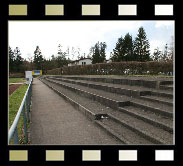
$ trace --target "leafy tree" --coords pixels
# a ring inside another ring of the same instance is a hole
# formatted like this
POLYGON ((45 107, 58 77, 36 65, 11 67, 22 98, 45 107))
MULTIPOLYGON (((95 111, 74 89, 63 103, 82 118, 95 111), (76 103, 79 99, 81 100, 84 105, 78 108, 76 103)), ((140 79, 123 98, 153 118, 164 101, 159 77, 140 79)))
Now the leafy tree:
POLYGON ((141 62, 148 61, 150 60, 150 45, 146 35, 146 33, 143 27, 140 27, 138 31, 137 37, 135 38, 134 45, 134 60, 139 61, 143 61, 141 62))
POLYGON ((159 49, 158 46, 155 50, 154 48, 153 56, 154 57, 152 57, 154 61, 159 61, 161 58, 162 53, 159 49))
POLYGON ((170 44, 169 49, 169 60, 173 61, 174 53, 174 39, 172 35, 170 44))
POLYGON ((173 52, 170 52, 169 49, 168 44, 166 44, 162 53, 161 57, 161 61, 166 61, 173 60, 173 52))
POLYGON ((34 68, 33 58, 30 53, 29 55, 28 53, 28 62, 30 66, 30 69, 28 70, 33 70, 34 68))
POLYGON ((34 52, 34 60, 33 61, 36 69, 39 70, 43 70, 42 66, 43 62, 43 60, 44 60, 40 49, 39 46, 37 46, 35 51, 34 52))
POLYGON ((62 47, 59 43, 58 50, 58 56, 56 57, 57 67, 63 67, 63 66, 68 64, 68 62, 66 58, 68 50, 67 48, 67 52, 63 52, 62 49, 62 47))
POLYGON ((105 50, 107 47, 106 43, 104 42, 99 42, 101 43, 97 42, 94 47, 91 47, 90 52, 90 53, 92 57, 92 62, 93 64, 98 63, 103 63, 106 59, 106 55, 105 50))
POLYGON ((127 33, 124 38, 123 40, 123 37, 121 37, 119 38, 117 44, 116 42, 116 46, 114 50, 113 48, 113 53, 111 59, 113 61, 129 61, 133 60, 133 43, 132 36, 128 33, 127 33))

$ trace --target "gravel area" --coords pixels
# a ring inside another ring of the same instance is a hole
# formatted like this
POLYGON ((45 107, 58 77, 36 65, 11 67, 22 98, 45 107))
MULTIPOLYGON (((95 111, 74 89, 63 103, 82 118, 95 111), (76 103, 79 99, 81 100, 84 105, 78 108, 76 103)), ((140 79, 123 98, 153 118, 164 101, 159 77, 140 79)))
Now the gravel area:
POLYGON ((23 84, 10 84, 9 87, 9 95, 10 95, 18 88, 23 84))

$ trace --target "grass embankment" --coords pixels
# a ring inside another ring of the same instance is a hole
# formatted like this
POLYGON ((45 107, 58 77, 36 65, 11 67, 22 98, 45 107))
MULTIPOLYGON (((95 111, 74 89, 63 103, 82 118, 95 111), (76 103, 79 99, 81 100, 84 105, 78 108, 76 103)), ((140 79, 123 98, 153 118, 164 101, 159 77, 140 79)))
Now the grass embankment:
POLYGON ((9 78, 9 83, 24 83, 25 82, 25 78, 9 78))
MULTIPOLYGON (((20 106, 26 91, 28 87, 28 85, 24 84, 23 85, 16 89, 16 91, 9 96, 9 128, 10 128, 15 118, 20 106)), ((24 143, 23 134, 23 114, 21 114, 18 125, 18 132, 20 143, 24 143)), ((16 78, 15 80, 17 81, 16 78)), ((11 142, 12 144, 12 141, 11 142)))

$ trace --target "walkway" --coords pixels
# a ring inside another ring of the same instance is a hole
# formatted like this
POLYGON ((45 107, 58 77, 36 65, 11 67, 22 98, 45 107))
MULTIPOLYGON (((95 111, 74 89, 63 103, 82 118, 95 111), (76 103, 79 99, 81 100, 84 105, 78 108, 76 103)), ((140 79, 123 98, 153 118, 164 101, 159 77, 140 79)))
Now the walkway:
POLYGON ((65 145, 73 145, 100 144, 98 145, 105 144, 109 144, 107 145, 116 144, 121 144, 116 140, 110 136, 93 122, 89 120, 80 112, 76 110, 67 102, 58 95, 39 80, 35 78, 33 82, 32 97, 32 107, 31 120, 32 120, 31 127, 31 144, 40 144, 44 145, 48 144, 50 145, 54 144, 65 145))

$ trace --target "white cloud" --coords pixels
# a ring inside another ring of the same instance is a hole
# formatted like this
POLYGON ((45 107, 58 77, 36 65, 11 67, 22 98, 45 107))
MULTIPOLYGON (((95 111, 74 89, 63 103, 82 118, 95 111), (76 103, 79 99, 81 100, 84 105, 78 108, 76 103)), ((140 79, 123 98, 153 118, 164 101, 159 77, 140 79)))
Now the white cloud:
POLYGON ((167 28, 172 26, 173 24, 174 26, 174 21, 156 21, 155 28, 166 27, 167 28))
POLYGON ((162 40, 151 40, 150 43, 150 50, 152 55, 154 51, 154 48, 155 50, 158 46, 159 50, 161 50, 161 52, 164 48, 166 44, 166 42, 162 40))
POLYGON ((31 53, 33 56, 33 52, 38 44, 41 49, 43 54, 47 58, 56 53, 57 51, 58 44, 61 44, 65 50, 69 46, 80 47, 82 51, 88 54, 90 47, 98 41, 103 41, 106 36, 109 35, 113 38, 113 33, 118 30, 127 32, 135 30, 142 25, 142 21, 9 21, 9 45, 13 48, 17 46, 20 47, 21 52, 23 57, 26 58, 28 53, 31 53))
MULTIPOLYGON (((60 44, 63 46, 63 50, 66 50, 68 46, 70 47, 80 48, 82 53, 88 54, 90 47, 94 45, 97 41, 106 42, 107 44, 107 57, 108 57, 113 48, 117 40, 121 35, 125 35, 128 32, 133 35, 137 33, 139 27, 146 24, 147 30, 149 30, 149 35, 151 35, 150 43, 151 47, 151 52, 153 52, 155 47, 163 48, 167 39, 168 35, 161 32, 159 30, 155 32, 155 29, 161 27, 171 27, 174 23, 174 21, 155 21, 155 27, 152 27, 152 21, 9 21, 9 44, 12 48, 19 47, 23 58, 27 58, 33 55, 35 49, 38 44, 41 50, 43 55, 47 58, 51 57, 51 55, 56 54, 58 49, 58 45, 60 44), (148 28, 148 23, 150 23, 148 28)), ((70 57, 71 59, 74 57, 70 57)))

